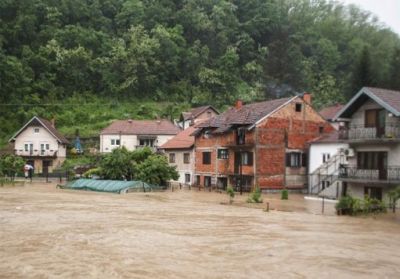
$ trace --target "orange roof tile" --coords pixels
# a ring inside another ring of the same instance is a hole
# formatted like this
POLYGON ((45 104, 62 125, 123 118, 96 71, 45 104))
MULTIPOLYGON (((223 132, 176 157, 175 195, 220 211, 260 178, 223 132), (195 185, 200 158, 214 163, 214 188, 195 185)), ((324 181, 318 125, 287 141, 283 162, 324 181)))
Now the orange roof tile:
POLYGON ((190 127, 182 131, 163 145, 162 144, 161 149, 188 149, 193 147, 194 143, 194 136, 190 135, 197 129, 193 126, 190 127))

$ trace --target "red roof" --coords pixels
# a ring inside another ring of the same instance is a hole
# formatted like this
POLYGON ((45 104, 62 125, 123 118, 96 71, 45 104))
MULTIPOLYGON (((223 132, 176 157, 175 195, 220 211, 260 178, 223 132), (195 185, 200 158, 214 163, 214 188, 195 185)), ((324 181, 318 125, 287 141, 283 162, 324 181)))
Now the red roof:
POLYGON ((321 136, 310 141, 308 142, 311 143, 339 143, 343 142, 339 139, 339 133, 337 130, 333 131, 333 132, 321 135, 321 136))
POLYGON ((165 119, 160 120, 117 120, 112 123, 107 127, 101 131, 101 135, 108 134, 118 134, 120 133, 124 135, 174 135, 178 134, 181 130, 170 121, 165 119))
POLYGON ((345 106, 341 104, 337 104, 333 106, 326 107, 319 111, 319 114, 324 118, 327 120, 332 120, 339 111, 340 110, 345 106))
POLYGON ((189 149, 193 147, 195 138, 191 134, 197 129, 193 126, 190 127, 182 131, 163 145, 162 144, 161 149, 189 149))

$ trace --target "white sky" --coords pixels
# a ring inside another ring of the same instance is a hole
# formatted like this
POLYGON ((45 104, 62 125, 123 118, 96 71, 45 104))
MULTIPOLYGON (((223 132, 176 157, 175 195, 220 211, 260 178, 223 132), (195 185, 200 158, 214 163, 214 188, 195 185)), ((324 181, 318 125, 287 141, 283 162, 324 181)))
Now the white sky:
POLYGON ((379 20, 384 23, 388 26, 395 32, 400 35, 400 0, 338 0, 346 4, 355 4, 359 6, 363 9, 371 12, 378 16, 379 20))

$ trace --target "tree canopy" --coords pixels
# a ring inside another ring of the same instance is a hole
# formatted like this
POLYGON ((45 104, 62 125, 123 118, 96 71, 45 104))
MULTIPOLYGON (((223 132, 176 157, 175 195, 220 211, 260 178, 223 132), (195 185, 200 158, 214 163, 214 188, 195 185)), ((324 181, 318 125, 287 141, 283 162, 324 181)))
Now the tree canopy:
MULTIPOLYGON (((118 110, 120 103, 129 100, 140 104, 144 102, 167 102, 189 106, 211 104, 219 108, 232 104, 237 97, 247 101, 268 99, 306 91, 313 92, 322 105, 332 102, 329 96, 337 93, 339 101, 352 95, 362 79, 371 77, 375 86, 398 88, 398 72, 400 41, 399 36, 381 24, 373 15, 354 6, 345 6, 339 2, 324 0, 186 0, 26 0, 14 1, 0 0, 0 105, 0 137, 2 141, 34 114, 61 119, 61 126, 67 129, 85 119, 90 123, 94 115, 88 106, 79 108, 60 106, 79 99, 80 105, 99 99, 118 110), (369 69, 359 69, 367 63, 369 69)), ((103 124, 126 111, 107 116, 106 108, 94 116, 103 124)), ((137 108, 133 115, 150 118, 155 117, 151 111, 140 112, 137 108)), ((98 127, 94 123, 90 128, 95 131, 98 127)), ((79 126, 82 131, 89 127, 79 126)))

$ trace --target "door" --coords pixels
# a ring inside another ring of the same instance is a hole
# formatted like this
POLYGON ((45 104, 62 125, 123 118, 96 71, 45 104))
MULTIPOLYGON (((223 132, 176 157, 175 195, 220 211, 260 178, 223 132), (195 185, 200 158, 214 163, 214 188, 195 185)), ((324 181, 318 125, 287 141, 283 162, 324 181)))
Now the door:
POLYGON ((387 152, 379 152, 378 155, 378 161, 379 179, 382 180, 386 180, 387 178, 387 152))
POLYGON ((234 163, 234 172, 235 174, 239 174, 240 173, 241 159, 241 153, 239 152, 235 152, 234 163))
POLYGON ((385 131, 386 115, 386 111, 384 110, 379 110, 377 114, 377 123, 376 127, 377 131, 377 137, 383 137, 385 135, 385 131))
POLYGON ((51 161, 47 160, 43 160, 42 163, 42 171, 43 175, 47 175, 49 172, 49 168, 51 165, 51 161))
POLYGON ((219 177, 217 181, 217 183, 218 189, 225 190, 226 190, 227 186, 227 178, 225 177, 219 177))

